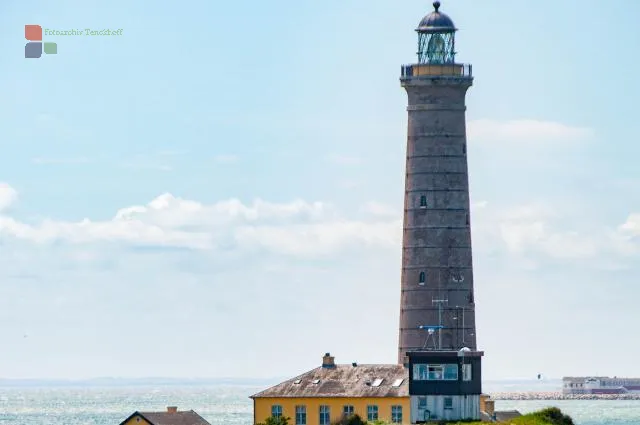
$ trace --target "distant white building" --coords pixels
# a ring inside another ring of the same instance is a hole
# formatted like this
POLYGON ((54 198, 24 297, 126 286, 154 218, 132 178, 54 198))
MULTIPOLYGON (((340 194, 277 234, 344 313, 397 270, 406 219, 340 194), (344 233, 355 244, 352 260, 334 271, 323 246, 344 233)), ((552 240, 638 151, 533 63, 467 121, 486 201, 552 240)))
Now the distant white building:
POLYGON ((576 394, 615 394, 640 393, 640 378, 598 377, 564 377, 562 392, 567 395, 576 394))

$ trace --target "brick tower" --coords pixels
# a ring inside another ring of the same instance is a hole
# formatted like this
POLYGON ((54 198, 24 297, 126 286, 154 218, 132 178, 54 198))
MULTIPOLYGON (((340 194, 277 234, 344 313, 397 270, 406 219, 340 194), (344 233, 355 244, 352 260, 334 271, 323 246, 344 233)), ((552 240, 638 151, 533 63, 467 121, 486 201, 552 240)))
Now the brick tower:
POLYGON ((440 2, 436 1, 432 12, 423 18, 417 29, 419 42, 417 63, 403 66, 400 80, 408 95, 408 119, 401 284, 401 300, 398 363, 406 364, 406 352, 416 350, 456 350, 466 347, 476 351, 476 341, 470 221, 470 204, 466 142, 465 95, 473 80, 470 66, 455 62, 455 27, 453 21, 445 14, 439 11, 440 2))

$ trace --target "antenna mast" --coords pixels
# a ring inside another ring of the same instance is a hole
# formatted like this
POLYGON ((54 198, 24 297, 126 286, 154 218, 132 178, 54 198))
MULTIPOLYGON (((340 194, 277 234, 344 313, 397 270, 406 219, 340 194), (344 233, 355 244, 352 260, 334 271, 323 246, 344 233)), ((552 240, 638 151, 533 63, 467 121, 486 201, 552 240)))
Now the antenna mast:
POLYGON ((443 322, 442 317, 443 305, 447 304, 449 300, 445 299, 433 299, 431 303, 438 306, 438 345, 437 349, 439 350, 442 349, 442 334, 443 322))

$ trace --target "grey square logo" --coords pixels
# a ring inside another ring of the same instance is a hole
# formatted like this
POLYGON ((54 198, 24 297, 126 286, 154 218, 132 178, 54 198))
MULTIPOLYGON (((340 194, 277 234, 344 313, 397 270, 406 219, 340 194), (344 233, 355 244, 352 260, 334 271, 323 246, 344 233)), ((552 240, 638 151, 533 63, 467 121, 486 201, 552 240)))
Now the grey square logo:
POLYGON ((25 45, 25 58, 39 58, 42 56, 43 46, 42 42, 30 42, 25 45))

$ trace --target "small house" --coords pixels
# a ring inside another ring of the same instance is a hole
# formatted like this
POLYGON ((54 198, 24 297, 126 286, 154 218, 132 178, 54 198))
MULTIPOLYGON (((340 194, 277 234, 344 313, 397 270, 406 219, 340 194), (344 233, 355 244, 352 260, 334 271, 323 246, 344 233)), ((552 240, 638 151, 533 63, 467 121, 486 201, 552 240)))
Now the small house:
POLYGON ((177 406, 169 406, 166 411, 160 412, 142 412, 136 411, 119 424, 122 425, 212 425, 193 410, 185 411, 178 411, 177 406))

